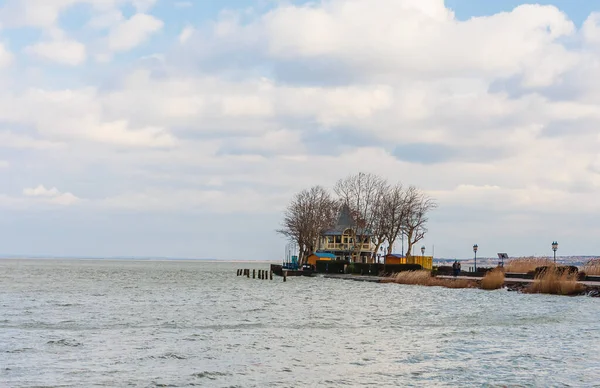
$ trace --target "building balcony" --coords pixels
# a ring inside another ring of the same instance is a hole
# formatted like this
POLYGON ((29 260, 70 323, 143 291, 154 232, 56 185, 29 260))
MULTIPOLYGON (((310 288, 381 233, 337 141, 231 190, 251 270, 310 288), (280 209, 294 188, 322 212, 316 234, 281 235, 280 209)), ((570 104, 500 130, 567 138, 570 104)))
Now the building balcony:
MULTIPOLYGON (((322 245, 322 249, 326 250, 337 251, 355 251, 355 244, 347 243, 326 243, 322 245)), ((361 245, 361 252, 366 251, 370 252, 374 250, 375 246, 372 244, 366 243, 361 245)))

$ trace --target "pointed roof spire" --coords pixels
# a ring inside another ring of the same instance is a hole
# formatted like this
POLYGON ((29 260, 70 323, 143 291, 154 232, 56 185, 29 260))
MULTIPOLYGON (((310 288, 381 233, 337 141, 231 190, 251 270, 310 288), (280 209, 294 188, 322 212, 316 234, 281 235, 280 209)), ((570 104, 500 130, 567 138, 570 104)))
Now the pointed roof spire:
POLYGON ((338 215, 338 217, 335 230, 336 229, 341 231, 354 226, 354 221, 351 215, 351 212, 349 207, 347 204, 343 204, 338 215))

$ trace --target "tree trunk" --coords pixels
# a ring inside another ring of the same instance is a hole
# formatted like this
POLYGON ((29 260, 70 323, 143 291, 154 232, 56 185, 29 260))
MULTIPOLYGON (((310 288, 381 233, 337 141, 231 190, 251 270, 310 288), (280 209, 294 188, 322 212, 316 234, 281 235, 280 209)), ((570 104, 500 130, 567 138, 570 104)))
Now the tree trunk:
POLYGON ((407 257, 411 256, 411 252, 413 244, 412 237, 413 239, 413 233, 411 230, 407 235, 407 250, 405 256, 407 257))

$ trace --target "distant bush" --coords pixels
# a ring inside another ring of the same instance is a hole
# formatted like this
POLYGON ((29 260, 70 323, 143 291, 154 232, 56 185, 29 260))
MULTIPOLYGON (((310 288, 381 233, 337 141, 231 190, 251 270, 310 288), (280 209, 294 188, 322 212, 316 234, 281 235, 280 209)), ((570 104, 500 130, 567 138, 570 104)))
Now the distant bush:
POLYGON ((582 269, 588 276, 600 276, 600 259, 592 259, 585 263, 582 269))
POLYGON ((475 280, 461 279, 441 279, 436 277, 432 277, 430 271, 424 270, 419 270, 415 271, 407 271, 401 272, 385 280, 384 282, 410 285, 433 286, 437 286, 449 288, 474 288, 477 284, 475 280))
POLYGON ((524 289, 524 292, 531 293, 539 293, 561 295, 575 295, 579 294, 585 290, 585 287, 581 284, 577 282, 577 273, 566 271, 568 270, 558 271, 547 270, 540 273, 528 287, 524 289))
POLYGON ((503 288, 505 277, 504 272, 501 268, 497 268, 491 271, 487 271, 481 282, 480 287, 485 290, 493 290, 503 288))
POLYGON ((528 258, 518 258, 507 261, 504 266, 506 272, 526 273, 531 271, 535 271, 536 268, 546 266, 554 266, 554 263, 550 260, 546 258, 540 258, 530 257, 528 258))
POLYGON ((540 276, 541 275, 547 272, 554 272, 560 275, 561 274, 565 273, 572 274, 577 274, 579 270, 576 266, 556 266, 552 265, 550 266, 543 266, 539 267, 534 270, 534 277, 540 276))

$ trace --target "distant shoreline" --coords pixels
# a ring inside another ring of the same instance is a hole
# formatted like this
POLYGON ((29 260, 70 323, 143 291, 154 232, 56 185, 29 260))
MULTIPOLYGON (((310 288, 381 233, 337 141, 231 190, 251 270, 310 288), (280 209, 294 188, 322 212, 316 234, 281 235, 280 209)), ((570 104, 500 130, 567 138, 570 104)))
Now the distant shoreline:
POLYGON ((150 258, 128 257, 108 257, 104 258, 100 257, 32 257, 10 256, 0 256, 0 261, 34 260, 45 261, 57 260, 64 261, 149 261, 156 262, 160 261, 173 262, 177 261, 194 262, 204 262, 227 263, 280 263, 281 260, 238 260, 216 259, 200 259, 178 258, 150 258))

